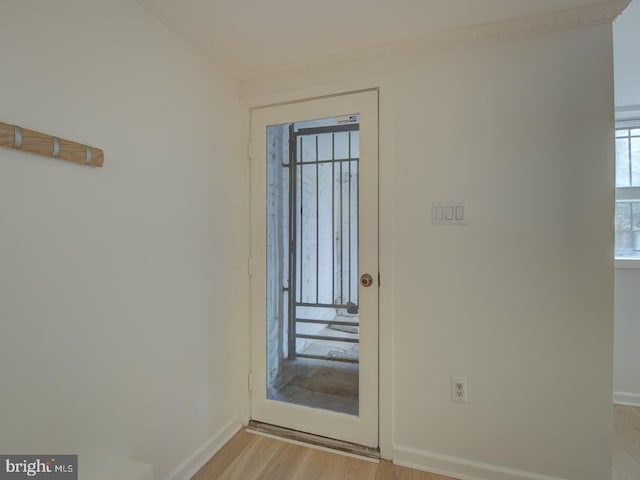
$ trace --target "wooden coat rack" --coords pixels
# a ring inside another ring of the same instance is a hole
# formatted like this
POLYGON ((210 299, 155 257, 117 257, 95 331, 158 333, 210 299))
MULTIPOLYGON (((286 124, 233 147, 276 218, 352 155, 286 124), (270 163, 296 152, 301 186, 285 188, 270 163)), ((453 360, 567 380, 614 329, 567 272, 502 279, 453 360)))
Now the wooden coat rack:
POLYGON ((0 146, 2 146, 77 163, 97 167, 102 167, 104 162, 104 154, 103 150, 27 129, 12 125, 0 122, 0 146))

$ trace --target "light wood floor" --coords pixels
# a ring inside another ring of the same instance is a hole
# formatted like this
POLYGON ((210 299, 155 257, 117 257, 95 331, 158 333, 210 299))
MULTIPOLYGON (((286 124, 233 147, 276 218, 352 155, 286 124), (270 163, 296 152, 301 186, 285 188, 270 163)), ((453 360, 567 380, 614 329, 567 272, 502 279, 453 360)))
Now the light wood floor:
POLYGON ((620 406, 614 406, 614 413, 613 472, 613 480, 636 480, 640 479, 640 408, 620 406))
MULTIPOLYGON (((195 475, 192 480, 453 480, 449 478, 393 465, 385 460, 378 464, 288 443, 248 433, 242 430, 195 475)), ((614 411, 613 480, 640 480, 640 408, 615 406, 614 411)))
POLYGON ((296 445, 249 433, 242 430, 195 475, 191 480, 453 480, 447 477, 425 473, 394 465, 386 461, 375 463, 296 445))

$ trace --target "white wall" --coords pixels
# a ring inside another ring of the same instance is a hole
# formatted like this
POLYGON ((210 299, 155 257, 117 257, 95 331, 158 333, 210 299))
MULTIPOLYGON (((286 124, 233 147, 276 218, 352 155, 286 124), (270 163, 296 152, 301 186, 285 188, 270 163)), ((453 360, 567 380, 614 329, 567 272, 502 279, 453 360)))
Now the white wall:
POLYGON ((158 478, 167 478, 168 473, 236 417, 241 378, 231 366, 235 360, 239 318, 245 318, 246 195, 237 166, 238 106, 235 86, 197 50, 130 0, 63 0, 51 2, 3 1, 0 8, 1 120, 104 148, 105 167, 95 169, 6 149, 0 150, 0 450, 4 453, 79 453, 81 479, 97 479, 129 459, 152 465, 158 478))
POLYGON ((464 478, 602 480, 611 475, 613 283, 611 216, 613 209, 613 96, 611 27, 607 25, 513 38, 480 41, 436 51, 428 50, 409 59, 373 60, 287 72, 286 76, 245 81, 245 92, 261 92, 245 101, 257 105, 381 85, 381 405, 381 441, 384 454, 399 462, 464 478), (431 226, 431 202, 466 199, 470 223, 465 227, 431 226), (450 400, 450 375, 468 376, 469 403, 460 405, 450 400))
MULTIPOLYGON (((462 468, 463 459, 565 479, 594 480, 610 478, 610 462, 613 296, 611 214, 613 208, 611 28, 604 26, 471 47, 437 55, 426 64, 396 76, 394 155, 395 194, 394 291, 394 443, 405 461, 422 461, 445 469, 462 468), (466 199, 470 214, 468 227, 435 227, 430 224, 431 201, 466 199), (468 376, 469 403, 463 406, 449 401, 450 375, 468 376), (441 462, 435 454, 457 457, 441 462)), ((503 478, 489 473, 484 478, 503 478)))
MULTIPOLYGON (((617 269, 615 275, 615 325, 614 348, 614 401, 621 403, 640 405, 640 333, 640 297, 637 293, 640 289, 640 269, 617 269)), ((640 62, 638 62, 638 45, 640 45, 640 2, 634 0, 621 16, 614 22, 614 53, 615 95, 616 107, 637 107, 633 110, 640 110, 640 62)))

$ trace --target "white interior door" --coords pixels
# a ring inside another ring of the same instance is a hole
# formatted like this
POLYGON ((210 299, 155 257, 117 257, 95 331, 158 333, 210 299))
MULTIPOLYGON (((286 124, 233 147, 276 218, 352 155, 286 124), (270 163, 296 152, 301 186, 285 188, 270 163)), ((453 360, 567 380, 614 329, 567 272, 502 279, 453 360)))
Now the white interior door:
POLYGON ((251 416, 253 420, 372 447, 378 447, 378 91, 363 92, 255 109, 251 113, 252 276, 251 281, 252 341, 252 363, 251 416))

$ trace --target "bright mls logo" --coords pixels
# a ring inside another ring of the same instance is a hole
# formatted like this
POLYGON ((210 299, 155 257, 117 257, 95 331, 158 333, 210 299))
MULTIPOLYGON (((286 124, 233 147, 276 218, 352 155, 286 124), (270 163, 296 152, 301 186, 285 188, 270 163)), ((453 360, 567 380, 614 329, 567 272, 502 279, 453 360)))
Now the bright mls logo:
POLYGON ((78 480, 77 469, 78 460, 77 455, 0 455, 0 480, 18 480, 29 479, 52 480, 78 480))

